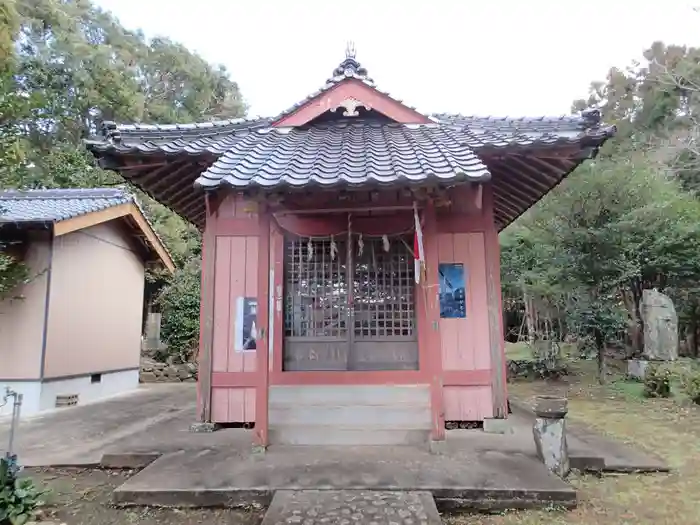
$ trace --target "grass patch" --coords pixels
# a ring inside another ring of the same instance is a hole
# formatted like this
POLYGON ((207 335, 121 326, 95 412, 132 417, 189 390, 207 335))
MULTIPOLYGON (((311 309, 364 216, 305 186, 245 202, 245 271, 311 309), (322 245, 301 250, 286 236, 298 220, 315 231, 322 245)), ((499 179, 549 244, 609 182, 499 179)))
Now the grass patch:
POLYGON ((524 341, 514 343, 505 343, 505 351, 507 360, 524 361, 530 361, 534 360, 533 352, 529 344, 524 341))
POLYGON ((609 387, 610 391, 625 397, 631 401, 637 400, 637 401, 645 399, 644 394, 644 383, 640 381, 621 379, 611 383, 609 387))
MULTIPOLYGON (((669 474, 624 475, 600 477, 582 476, 571 481, 579 492, 580 503, 577 509, 567 512, 557 510, 510 512, 497 515, 454 516, 445 519, 445 523, 453 525, 526 525, 553 524, 582 525, 606 524, 667 525, 700 523, 700 444, 700 407, 687 403, 678 391, 678 384, 674 379, 674 397, 669 399, 646 399, 641 395, 643 383, 624 380, 624 363, 611 363, 608 385, 601 386, 597 382, 595 361, 580 361, 575 364, 577 374, 562 381, 517 382, 509 385, 512 397, 531 402, 533 396, 540 394, 568 395, 569 399, 569 416, 578 423, 582 423, 603 434, 662 457, 675 470, 669 474)), ((683 369, 691 364, 681 362, 673 365, 683 369)))

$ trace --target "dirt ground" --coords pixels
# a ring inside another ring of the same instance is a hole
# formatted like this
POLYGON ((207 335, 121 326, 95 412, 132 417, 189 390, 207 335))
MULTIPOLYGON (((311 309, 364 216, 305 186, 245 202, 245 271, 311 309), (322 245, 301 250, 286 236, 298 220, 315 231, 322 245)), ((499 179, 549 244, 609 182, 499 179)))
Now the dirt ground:
POLYGON ((33 469, 25 469, 25 474, 33 478, 39 486, 51 490, 45 497, 46 502, 41 511, 40 519, 73 525, 122 525, 132 523, 142 525, 190 525, 208 523, 239 525, 258 525, 262 519, 263 511, 259 509, 242 510, 224 509, 169 509, 145 507, 123 508, 114 507, 110 504, 112 491, 134 473, 133 471, 81 469, 33 469))
POLYGON ((627 524, 644 525, 700 525, 700 412, 700 408, 680 399, 645 399, 641 396, 642 384, 624 381, 620 372, 621 367, 612 368, 609 383, 603 387, 596 383, 594 362, 579 362, 575 367, 576 375, 563 382, 519 382, 509 385, 511 395, 525 401, 537 394, 567 394, 569 398, 569 416, 604 434, 661 456, 675 470, 668 474, 620 475, 602 477, 586 476, 570 480, 579 491, 580 504, 576 510, 565 512, 556 510, 542 511, 514 512, 488 516, 459 516, 446 518, 446 523, 453 525, 533 525, 545 524, 591 525, 602 523, 609 525, 627 524))

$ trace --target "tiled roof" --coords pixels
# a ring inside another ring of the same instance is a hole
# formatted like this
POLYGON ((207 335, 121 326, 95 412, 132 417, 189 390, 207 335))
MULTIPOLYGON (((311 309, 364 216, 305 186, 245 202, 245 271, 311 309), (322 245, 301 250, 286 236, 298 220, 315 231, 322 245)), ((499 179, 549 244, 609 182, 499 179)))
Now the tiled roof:
POLYGON ((125 125, 112 122, 104 122, 102 129, 103 140, 86 140, 87 148, 97 151, 115 150, 121 153, 164 154, 179 154, 184 153, 197 154, 204 153, 221 154, 228 148, 234 136, 271 125, 272 119, 266 118, 246 119, 238 119, 186 124, 131 124, 125 125))
POLYGON ((134 198, 128 191, 118 188, 98 188, 94 189, 60 189, 38 190, 8 190, 0 192, 0 223, 39 222, 53 222, 67 219, 119 205, 134 202, 134 198))
MULTIPOLYGON (((577 144, 587 138, 598 140, 608 138, 614 131, 613 127, 599 125, 599 115, 595 112, 588 112, 578 116, 546 117, 492 117, 464 116, 456 114, 438 114, 430 116, 436 124, 462 134, 464 143, 475 150, 510 147, 547 146, 570 143, 577 144)), ((218 157, 252 132, 267 129, 275 119, 239 119, 217 122, 176 125, 118 125, 106 122, 104 133, 105 139, 88 141, 88 147, 96 152, 111 151, 124 154, 199 154, 208 153, 218 157)))
POLYGON ((201 192, 191 191, 194 182, 200 188, 213 188, 226 184, 237 188, 262 187, 347 186, 420 183, 432 179, 452 182, 491 179, 494 192, 494 216, 500 228, 511 222, 586 158, 595 156, 599 147, 616 132, 614 126, 603 126, 599 111, 587 111, 577 116, 523 118, 467 116, 456 114, 436 114, 428 117, 432 124, 400 124, 381 116, 380 110, 368 108, 354 119, 339 120, 340 114, 327 112, 300 126, 285 126, 286 118, 304 105, 348 79, 365 84, 398 102, 403 102, 376 87, 365 68, 356 60, 354 50, 349 48, 344 61, 335 68, 323 87, 273 118, 241 119, 185 125, 119 125, 109 122, 104 124, 101 137, 87 142, 87 146, 107 169, 119 170, 124 177, 198 226, 203 227, 206 214, 201 192), (546 160, 555 155, 557 161, 546 160))
POLYGON ((215 187, 223 183, 239 188, 254 186, 262 187, 320 185, 355 185, 367 183, 386 184, 402 180, 415 183, 434 178, 447 181, 458 180, 488 180, 491 174, 476 154, 464 144, 460 133, 437 125, 408 125, 369 120, 343 120, 320 123, 310 127, 294 128, 269 128, 247 133, 238 140, 207 170, 196 181, 201 187, 215 187))
POLYGON ((613 126, 600 125, 600 113, 596 111, 587 111, 579 115, 569 115, 557 117, 484 117, 449 114, 436 114, 431 116, 432 120, 459 130, 465 135, 465 143, 476 150, 512 147, 530 147, 572 144, 579 144, 587 139, 594 141, 609 138, 616 131, 613 126))

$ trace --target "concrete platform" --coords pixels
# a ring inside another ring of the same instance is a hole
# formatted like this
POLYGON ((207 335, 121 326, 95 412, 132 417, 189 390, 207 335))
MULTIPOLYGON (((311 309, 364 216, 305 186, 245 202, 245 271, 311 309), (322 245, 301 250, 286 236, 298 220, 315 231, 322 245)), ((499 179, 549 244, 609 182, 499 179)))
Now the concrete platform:
MULTIPOLYGON (((29 466, 100 465, 116 468, 146 468, 116 491, 115 498, 125 504, 190 505, 248 505, 255 502, 268 505, 277 490, 321 489, 325 490, 426 491, 434 495, 440 508, 473 508, 480 509, 521 508, 553 504, 569 507, 575 504, 575 494, 570 486, 548 473, 536 459, 532 430, 532 414, 518 409, 516 402, 505 434, 489 434, 479 430, 451 430, 438 455, 431 455, 426 447, 294 447, 272 446, 264 456, 251 455, 252 433, 244 428, 197 434, 188 431, 195 418, 196 386, 187 384, 148 386, 103 402, 59 410, 40 416, 22 419, 15 443, 21 464, 29 466)), ((668 471, 666 464, 653 456, 607 438, 573 422, 569 426, 569 441, 572 463, 578 461, 578 468, 618 472, 668 471)), ((0 453, 7 438, 8 422, 0 419, 0 453)))
POLYGON ((422 525, 442 525, 433 497, 427 492, 363 491, 344 490, 340 491, 328 491, 307 490, 303 491, 277 491, 261 525, 296 525, 301 523, 305 525, 328 524, 347 525, 351 524, 362 525, 399 525, 403 524, 422 525))
POLYGON ((243 506, 253 504, 268 505, 277 490, 320 490, 421 491, 431 493, 440 509, 477 509, 482 510, 528 508, 555 505, 570 508, 577 503, 574 489, 548 472, 542 464, 524 454, 487 451, 476 454, 472 451, 455 452, 437 456, 429 453, 424 447, 271 447, 265 455, 244 454, 233 445, 165 454, 114 491, 114 500, 116 504, 170 506, 243 506))

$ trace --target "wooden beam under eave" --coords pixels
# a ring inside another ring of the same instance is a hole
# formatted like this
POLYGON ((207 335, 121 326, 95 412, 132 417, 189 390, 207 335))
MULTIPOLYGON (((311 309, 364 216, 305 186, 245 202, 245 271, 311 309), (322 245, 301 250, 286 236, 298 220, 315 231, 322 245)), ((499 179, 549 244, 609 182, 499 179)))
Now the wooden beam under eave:
MULTIPOLYGON (((492 196, 492 201, 494 206, 498 206, 502 209, 506 210, 516 215, 522 212, 521 208, 506 199, 503 195, 497 194, 494 192, 492 196)), ((524 203, 527 205, 528 203, 524 203)))
MULTIPOLYGON (((198 215, 200 215, 205 212, 204 193, 200 194, 194 194, 188 198, 185 205, 181 208, 181 212, 184 217, 188 217, 198 215)), ((214 200, 212 199, 210 204, 213 205, 214 204, 214 200)))
POLYGON ((541 169, 553 171, 559 173, 569 173, 573 167, 581 162, 581 160, 558 158, 545 159, 532 156, 529 156, 525 158, 534 165, 538 165, 541 169))
POLYGON ((175 266, 169 254, 162 243, 153 230, 139 208, 133 203, 126 203, 98 211, 59 221, 54 224, 54 235, 57 237, 104 223, 110 221, 126 217, 130 217, 135 222, 142 234, 147 240, 150 247, 157 255, 165 268, 171 273, 175 271, 175 266))
POLYGON ((545 194, 559 181, 556 180, 551 180, 546 177, 540 177, 540 172, 536 171, 536 169, 534 175, 529 167, 518 167, 509 163, 503 163, 501 171, 508 173, 508 178, 513 179, 517 179, 525 182, 537 190, 538 193, 545 194))
POLYGON ((187 185, 192 186, 196 177, 201 169, 197 163, 193 162, 185 162, 176 168, 166 172, 149 189, 155 194, 159 194, 162 188, 167 187, 170 185, 176 186, 180 186, 179 182, 187 185), (192 172, 198 172, 193 177, 192 172))
POLYGON ((503 195, 514 195, 520 200, 531 203, 536 201, 547 191, 546 188, 539 190, 522 182, 517 176, 517 174, 508 171, 496 169, 492 171, 494 175, 494 179, 492 179, 492 187, 494 192, 503 195))

